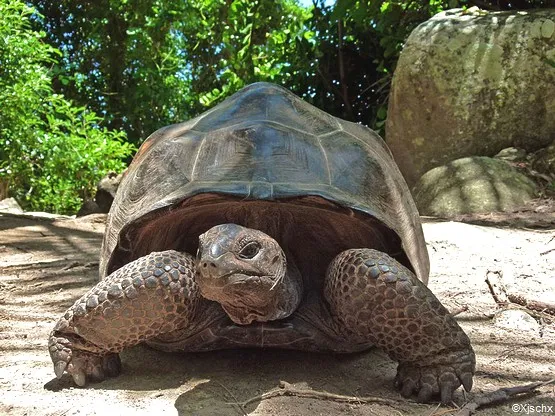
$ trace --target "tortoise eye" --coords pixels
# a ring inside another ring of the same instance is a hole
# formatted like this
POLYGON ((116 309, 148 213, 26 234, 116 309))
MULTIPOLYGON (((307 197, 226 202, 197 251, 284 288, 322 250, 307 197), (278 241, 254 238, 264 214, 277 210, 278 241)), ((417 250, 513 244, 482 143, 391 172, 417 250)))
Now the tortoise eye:
POLYGON ((255 257, 259 252, 261 247, 259 243, 257 242, 251 242, 247 244, 239 251, 238 255, 242 258, 245 259, 251 259, 255 257))

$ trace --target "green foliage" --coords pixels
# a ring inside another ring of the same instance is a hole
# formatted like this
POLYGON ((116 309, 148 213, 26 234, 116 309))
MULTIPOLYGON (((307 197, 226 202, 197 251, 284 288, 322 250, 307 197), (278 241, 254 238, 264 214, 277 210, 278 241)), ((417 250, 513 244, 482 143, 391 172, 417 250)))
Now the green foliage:
POLYGON ((305 23, 311 16, 309 11, 290 0, 191 0, 184 2, 164 0, 100 0, 93 2, 45 0, 32 1, 44 18, 35 20, 38 27, 48 29, 48 38, 51 44, 65 53, 56 73, 56 89, 79 104, 86 105, 98 113, 105 114, 107 127, 126 130, 130 142, 139 143, 155 130, 165 125, 191 118, 247 84, 262 80, 288 85, 291 78, 307 68, 299 47, 311 47, 314 34, 306 30, 305 23))
POLYGON ((20 0, 0 1, 0 151, 2 155, 1 176, 10 178, 12 189, 33 208, 72 211, 77 205, 77 195, 88 197, 91 184, 107 170, 118 169, 131 150, 125 140, 137 145, 159 127, 194 117, 245 85, 257 81, 271 81, 284 86, 333 115, 381 129, 387 116, 387 102, 392 76, 404 42, 415 27, 443 9, 476 5, 492 10, 555 6, 553 0, 338 0, 331 6, 329 1, 313 0, 314 6, 304 7, 294 0, 102 0, 88 1, 28 0, 41 14, 35 13, 20 0), (36 31, 30 30, 27 22, 31 16, 36 31), (66 99, 77 104, 78 108, 72 107, 66 99))
MULTIPOLYGON (((326 6, 322 1, 314 9, 311 29, 318 34, 315 55, 311 58, 316 64, 316 70, 309 82, 314 93, 304 97, 311 99, 314 104, 337 116, 348 120, 361 122, 380 131, 384 125, 387 112, 388 97, 393 72, 403 45, 409 34, 416 26, 449 6, 447 0, 418 0, 412 1, 390 0, 337 0, 333 7, 326 6)), ((459 2, 455 0, 453 6, 458 6, 459 2)))
POLYGON ((133 147, 123 141, 126 134, 99 128, 101 118, 82 107, 75 107, 61 95, 53 93, 48 65, 55 65, 58 51, 42 41, 44 33, 33 31, 28 21, 34 10, 20 1, 0 2, 0 109, 0 180, 8 182, 10 192, 28 209, 68 213, 73 213, 80 207, 81 199, 90 197, 98 180, 110 170, 123 170, 125 166, 123 160, 131 154, 133 147))
POLYGON ((94 195, 95 185, 108 171, 122 172, 125 168, 124 160, 134 151, 134 147, 125 141, 125 133, 98 127, 101 118, 82 107, 75 107, 61 96, 54 94, 49 99, 48 106, 50 111, 46 113, 46 132, 37 137, 39 152, 32 154, 33 173, 29 176, 29 186, 36 191, 29 194, 32 207, 55 212, 75 213, 79 208, 83 199, 91 199, 94 195))
MULTIPOLYGON (((197 92, 201 104, 206 107, 211 106, 244 86, 257 81, 266 81, 281 84, 288 84, 295 75, 304 70, 308 70, 308 66, 297 55, 302 47, 309 48, 313 41, 314 34, 306 30, 305 24, 312 15, 309 11, 298 6, 291 1, 243 0, 235 0, 227 7, 223 1, 218 5, 218 9, 203 13, 200 8, 201 18, 205 17, 206 31, 195 47, 210 52, 212 58, 207 66, 202 60, 195 65, 198 75, 206 71, 213 76, 207 79, 208 85, 201 84, 197 92), (213 16, 225 15, 225 22, 221 30, 216 29, 222 24, 213 16), (218 85, 210 90, 210 85, 218 85)), ((204 1, 203 4, 213 6, 218 2, 204 1)), ((190 50, 192 57, 195 50, 190 50)))
POLYGON ((313 61, 315 70, 302 80, 296 91, 305 91, 304 96, 318 106, 335 115, 349 120, 361 122, 378 130, 382 130, 387 116, 388 97, 392 78, 402 47, 410 34, 417 26, 436 14, 449 8, 470 7, 475 5, 485 10, 514 10, 544 7, 555 7, 554 0, 375 0, 336 0, 334 6, 326 6, 327 2, 318 0, 313 12, 313 17, 310 21, 310 30, 317 33, 315 53, 306 57, 313 61))
MULTIPOLYGON (((337 116, 381 129, 387 114, 387 100, 393 72, 404 42, 415 27, 440 11, 449 8, 474 5, 474 0, 337 0, 332 6, 329 1, 314 0, 314 6, 304 7, 294 0, 105 0, 87 1, 29 0, 45 18, 36 19, 37 26, 47 31, 49 43, 63 51, 63 58, 55 70, 55 90, 105 116, 105 126, 125 130, 130 141, 138 144, 155 130, 165 125, 189 119, 217 103, 243 86, 256 81, 271 81, 285 86, 321 108, 337 116)), ((554 0, 475 0, 481 8, 512 9, 549 6, 554 0)))
POLYGON ((50 82, 47 71, 44 65, 54 62, 53 54, 55 50, 47 44, 41 43, 41 38, 44 34, 29 30, 25 22, 32 13, 32 9, 21 3, 15 2, 11 3, 1 2, 0 7, 0 103, 2 110, 0 114, 0 138, 2 145, 0 149, 0 154, 3 166, 6 160, 8 148, 21 145, 16 139, 24 137, 38 127, 41 121, 38 114, 43 98, 50 93, 50 82))

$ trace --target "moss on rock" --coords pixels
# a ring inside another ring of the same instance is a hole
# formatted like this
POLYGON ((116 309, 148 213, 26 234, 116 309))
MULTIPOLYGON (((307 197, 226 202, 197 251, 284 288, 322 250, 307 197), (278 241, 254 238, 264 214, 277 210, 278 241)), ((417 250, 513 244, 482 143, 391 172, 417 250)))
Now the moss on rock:
POLYGON ((421 214, 443 217, 451 217, 456 215, 465 214, 493 212, 511 212, 535 197, 537 192, 535 184, 531 180, 504 161, 487 157, 468 157, 455 160, 445 165, 435 168, 424 174, 414 189, 415 200, 421 214))
POLYGON ((415 29, 408 39, 395 72, 390 99, 386 132, 386 139, 408 183, 412 186, 421 175, 431 168, 461 157, 477 155, 492 156, 505 147, 516 146, 531 152, 545 146, 555 139, 555 69, 553 55, 555 48, 555 10, 538 10, 523 12, 495 12, 451 10, 437 15, 415 29))

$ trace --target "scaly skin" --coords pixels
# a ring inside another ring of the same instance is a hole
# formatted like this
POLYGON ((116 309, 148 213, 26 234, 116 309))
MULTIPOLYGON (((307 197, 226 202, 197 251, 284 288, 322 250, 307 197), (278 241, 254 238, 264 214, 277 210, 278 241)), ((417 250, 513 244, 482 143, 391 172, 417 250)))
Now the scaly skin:
POLYGON ((190 255, 170 250, 163 252, 155 252, 134 261, 117 270, 99 283, 76 302, 57 323, 49 338, 49 350, 54 366, 56 375, 59 379, 66 370, 71 375, 78 386, 86 385, 87 380, 100 381, 106 377, 119 374, 121 365, 117 354, 127 347, 156 336, 185 327, 194 316, 198 304, 201 299, 197 286, 194 280, 194 258, 190 255))
POLYGON ((301 292, 300 276, 294 267, 288 267, 278 243, 266 234, 233 224, 215 226, 202 237, 199 258, 169 250, 150 254, 124 266, 102 281, 73 305, 58 322, 51 335, 49 347, 56 375, 60 378, 66 370, 79 386, 118 374, 121 368, 117 354, 126 347, 154 339, 163 344, 165 340, 182 341, 183 349, 203 347, 196 338, 192 344, 187 344, 188 337, 202 333, 208 338, 202 338, 211 349, 224 345, 260 346, 260 334, 278 330, 280 346, 287 346, 287 337, 283 332, 282 320, 274 316, 274 308, 292 313, 286 320, 290 326, 290 343, 307 337, 312 341, 296 344, 313 351, 321 339, 320 326, 335 329, 326 333, 326 342, 333 347, 335 333, 337 345, 377 345, 399 363, 395 383, 405 397, 416 393, 418 401, 428 401, 439 394, 443 403, 451 401, 453 391, 462 384, 467 391, 471 389, 476 360, 469 339, 454 319, 426 286, 415 277, 413 273, 386 254, 370 249, 350 249, 339 254, 330 264, 325 278, 324 293, 310 293, 318 299, 312 303, 308 302, 309 295, 301 292), (251 323, 237 306, 255 312, 257 322, 251 323), (327 322, 305 319, 316 313, 327 322), (209 301, 202 297, 202 284, 209 298, 220 303, 209 301), (303 298, 299 308, 293 297, 303 298), (302 327, 295 327, 295 322, 302 322, 302 327))
POLYGON ((470 392, 475 365, 475 356, 468 337, 431 291, 406 268, 386 254, 370 249, 351 249, 340 253, 329 266, 324 293, 336 318, 357 336, 369 339, 399 363, 396 380, 396 384, 405 398, 417 392, 419 402, 425 402, 439 394, 443 403, 451 402, 453 391, 461 385, 470 392))

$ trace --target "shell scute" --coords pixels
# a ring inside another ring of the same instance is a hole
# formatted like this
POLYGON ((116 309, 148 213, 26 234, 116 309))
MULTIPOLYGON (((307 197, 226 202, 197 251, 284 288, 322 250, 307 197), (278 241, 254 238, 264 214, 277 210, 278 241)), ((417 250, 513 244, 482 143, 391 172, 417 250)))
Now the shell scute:
POLYGON ((375 218, 398 235, 404 251, 419 278, 426 282, 429 271, 429 262, 418 213, 409 191, 384 141, 375 133, 366 127, 338 119, 305 102, 284 88, 265 83, 258 83, 246 87, 212 109, 190 121, 166 127, 152 134, 145 142, 131 164, 120 186, 108 218, 101 258, 101 277, 105 276, 116 251, 129 252, 132 236, 127 234, 137 223, 157 210, 172 209, 193 197, 207 193, 228 195, 246 200, 276 200, 297 197, 315 196, 375 218))

